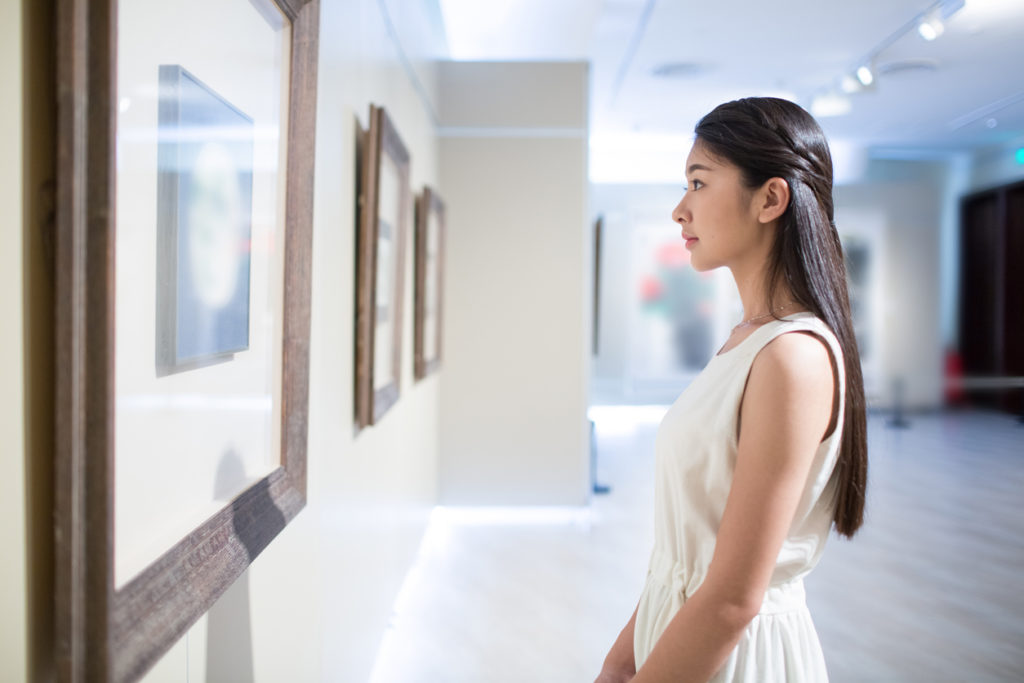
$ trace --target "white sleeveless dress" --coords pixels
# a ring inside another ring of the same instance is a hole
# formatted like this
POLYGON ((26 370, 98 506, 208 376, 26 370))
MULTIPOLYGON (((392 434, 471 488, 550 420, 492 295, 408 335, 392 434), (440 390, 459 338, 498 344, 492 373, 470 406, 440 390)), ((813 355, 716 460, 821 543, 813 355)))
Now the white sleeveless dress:
POLYGON ((704 580, 714 551, 717 532, 731 486, 737 451, 737 421, 743 392, 754 358, 767 343, 784 332, 810 331, 828 343, 838 366, 840 404, 836 429, 818 448, 791 527, 779 555, 761 608, 712 682, 790 683, 827 681, 827 673, 818 637, 806 606, 802 578, 816 565, 831 528, 833 488, 830 484, 841 441, 845 381, 841 347, 828 327, 811 313, 797 313, 761 326, 735 347, 715 357, 667 411, 656 436, 655 541, 635 623, 634 652, 637 668, 643 664, 671 619, 704 580))

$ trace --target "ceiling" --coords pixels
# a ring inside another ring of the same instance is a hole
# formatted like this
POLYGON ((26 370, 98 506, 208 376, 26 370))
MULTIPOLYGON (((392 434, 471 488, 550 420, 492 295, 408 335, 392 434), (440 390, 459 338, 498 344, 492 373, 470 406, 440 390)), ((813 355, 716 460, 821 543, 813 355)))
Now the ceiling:
POLYGON ((839 81, 862 64, 871 63, 877 76, 871 88, 847 95, 848 113, 818 118, 834 142, 872 148, 930 153, 1024 144, 1024 0, 771 0, 719 0, 712 2, 680 0, 440 0, 452 59, 480 60, 588 60, 591 64, 591 126, 593 135, 691 136, 696 120, 720 102, 748 95, 779 95, 810 107, 816 96, 842 94, 839 81), (947 15, 944 34, 929 43, 918 34, 916 20, 932 8, 947 15))

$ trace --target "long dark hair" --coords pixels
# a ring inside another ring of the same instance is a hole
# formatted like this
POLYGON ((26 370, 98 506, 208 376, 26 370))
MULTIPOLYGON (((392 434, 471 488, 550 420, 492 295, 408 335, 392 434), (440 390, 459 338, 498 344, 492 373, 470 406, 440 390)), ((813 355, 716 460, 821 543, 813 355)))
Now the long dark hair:
POLYGON ((847 289, 846 272, 841 243, 834 221, 832 160, 824 133, 811 115, 794 103, 777 98, 746 98, 720 105, 700 120, 695 129, 697 139, 709 153, 738 167, 748 188, 757 188, 773 177, 783 178, 789 184, 791 199, 782 216, 766 270, 766 290, 770 308, 782 283, 789 287, 794 299, 825 322, 837 338, 843 351, 845 370, 845 411, 841 447, 836 467, 837 485, 833 522, 838 533, 851 538, 863 522, 867 473, 867 434, 863 380, 857 343, 854 335, 847 289))

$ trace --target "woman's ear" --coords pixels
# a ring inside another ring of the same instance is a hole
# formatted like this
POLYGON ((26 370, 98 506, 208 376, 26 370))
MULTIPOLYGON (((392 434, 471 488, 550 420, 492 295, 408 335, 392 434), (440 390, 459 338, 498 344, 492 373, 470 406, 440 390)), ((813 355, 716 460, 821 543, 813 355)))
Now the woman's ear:
POLYGON ((790 189, 787 181, 783 178, 773 177, 766 181, 758 193, 758 200, 759 204, 758 219, 760 223, 769 223, 779 218, 789 206, 790 198, 790 189))

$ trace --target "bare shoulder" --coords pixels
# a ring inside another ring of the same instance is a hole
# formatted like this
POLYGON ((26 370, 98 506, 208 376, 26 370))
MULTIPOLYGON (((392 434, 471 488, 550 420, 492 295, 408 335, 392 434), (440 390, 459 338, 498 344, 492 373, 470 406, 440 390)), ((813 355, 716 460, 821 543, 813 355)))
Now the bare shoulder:
POLYGON ((831 354, 824 340, 816 334, 800 331, 781 334, 770 341, 760 352, 754 360, 751 379, 759 378, 768 380, 778 389, 784 390, 788 388, 830 396, 832 391, 833 377, 831 354))
POLYGON ((742 407, 741 436, 746 432, 761 441, 773 435, 779 436, 786 433, 804 446, 797 449, 803 452, 813 452, 813 445, 829 433, 834 413, 835 391, 830 352, 821 338, 816 335, 796 331, 780 335, 765 345, 755 358, 749 376, 742 407))

